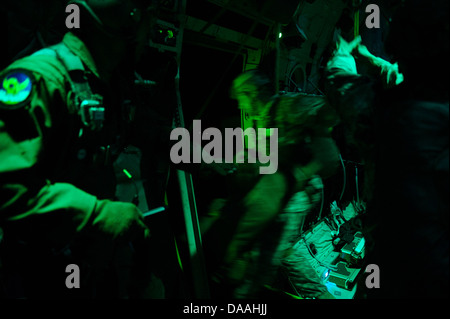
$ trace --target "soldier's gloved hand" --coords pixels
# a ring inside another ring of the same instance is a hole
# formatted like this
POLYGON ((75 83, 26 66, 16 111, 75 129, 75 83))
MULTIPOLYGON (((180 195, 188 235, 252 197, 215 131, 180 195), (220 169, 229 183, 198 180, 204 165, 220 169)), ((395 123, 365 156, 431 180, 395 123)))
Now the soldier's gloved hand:
POLYGON ((147 238, 150 236, 150 232, 143 220, 143 215, 136 205, 124 202, 117 202, 106 200, 98 200, 95 211, 95 217, 92 225, 97 228, 104 234, 114 239, 129 241, 139 238, 147 238))

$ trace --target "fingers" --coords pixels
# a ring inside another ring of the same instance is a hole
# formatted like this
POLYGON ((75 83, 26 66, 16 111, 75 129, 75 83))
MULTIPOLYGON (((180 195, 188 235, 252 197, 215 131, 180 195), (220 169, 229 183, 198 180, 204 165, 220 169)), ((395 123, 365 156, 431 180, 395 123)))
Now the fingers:
POLYGON ((136 205, 130 203, 120 202, 115 202, 107 200, 100 200, 97 205, 96 214, 93 224, 102 233, 115 239, 131 240, 143 236, 146 238, 150 235, 149 229, 145 224, 143 220, 143 215, 136 205))
MULTIPOLYGON (((130 215, 124 214, 123 218, 126 219, 128 218, 130 223, 131 223, 131 227, 123 229, 123 234, 124 239, 128 240, 132 240, 140 238, 146 239, 150 237, 150 231, 145 223, 143 214, 139 208, 133 204, 125 203, 129 205, 129 209, 133 211, 130 215)), ((125 222, 124 224, 126 224, 126 220, 125 222)))
POLYGON ((137 219, 136 222, 138 228, 137 231, 137 236, 140 236, 140 234, 143 234, 143 238, 146 239, 150 238, 150 230, 144 222, 142 212, 140 218, 137 219))

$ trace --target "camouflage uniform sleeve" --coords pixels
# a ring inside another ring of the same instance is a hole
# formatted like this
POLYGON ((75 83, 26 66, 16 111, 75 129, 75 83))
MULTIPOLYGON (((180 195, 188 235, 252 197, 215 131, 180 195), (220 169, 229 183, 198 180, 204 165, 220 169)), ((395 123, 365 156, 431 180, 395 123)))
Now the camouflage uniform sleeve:
POLYGON ((68 233, 82 229, 86 224, 94 210, 96 198, 70 185, 65 187, 51 185, 47 175, 41 164, 44 152, 55 125, 55 120, 62 120, 67 110, 65 106, 67 91, 64 69, 55 58, 50 56, 41 55, 28 57, 17 61, 0 73, 0 191, 2 195, 0 199, 0 216, 3 221, 15 221, 29 219, 30 215, 47 214, 45 220, 50 217, 58 219, 63 215, 55 213, 65 207, 70 213, 63 216, 64 221, 60 220, 61 230, 68 233), (69 223, 71 228, 69 232, 69 223))

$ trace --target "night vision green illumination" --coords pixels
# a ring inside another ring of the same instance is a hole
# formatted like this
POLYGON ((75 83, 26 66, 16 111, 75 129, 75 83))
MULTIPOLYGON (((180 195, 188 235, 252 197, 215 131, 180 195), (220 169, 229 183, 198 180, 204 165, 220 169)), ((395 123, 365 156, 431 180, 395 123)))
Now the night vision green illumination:
POLYGON ((125 169, 123 169, 123 173, 130 179, 132 179, 133 178, 131 174, 125 169))

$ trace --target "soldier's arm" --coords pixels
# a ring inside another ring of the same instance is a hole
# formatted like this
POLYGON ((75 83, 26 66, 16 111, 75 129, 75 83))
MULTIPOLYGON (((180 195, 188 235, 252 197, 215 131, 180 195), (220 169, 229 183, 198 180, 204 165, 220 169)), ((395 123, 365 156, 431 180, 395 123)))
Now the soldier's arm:
MULTIPOLYGON (((0 212, 3 220, 16 221, 39 215, 42 221, 54 217, 57 223, 44 223, 44 225, 60 225, 52 229, 65 237, 85 229, 93 228, 113 237, 124 237, 136 226, 145 229, 141 213, 135 205, 101 200, 69 184, 53 184, 50 180, 43 161, 50 158, 44 155, 49 147, 59 148, 50 142, 56 135, 70 133, 66 130, 54 130, 56 124, 60 129, 67 125, 68 110, 65 106, 67 94, 66 81, 58 63, 42 56, 22 60, 12 65, 0 74, 0 166, 1 184, 0 212), (43 63, 38 66, 39 72, 34 71, 38 62, 43 63)), ((54 232, 47 230, 49 234, 54 232)), ((55 154, 59 151, 54 149, 55 154)))

